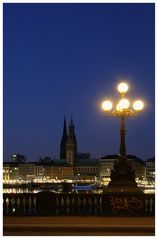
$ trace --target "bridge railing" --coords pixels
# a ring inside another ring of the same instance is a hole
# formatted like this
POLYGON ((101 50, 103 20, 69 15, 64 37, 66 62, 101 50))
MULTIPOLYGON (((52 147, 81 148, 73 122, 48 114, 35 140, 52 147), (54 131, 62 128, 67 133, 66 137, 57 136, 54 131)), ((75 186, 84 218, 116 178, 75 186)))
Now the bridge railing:
POLYGON ((115 216, 119 215, 123 216, 130 215, 130 216, 135 215, 151 216, 155 214, 155 195, 153 194, 134 195, 122 194, 109 194, 107 193, 103 194, 81 193, 56 193, 43 191, 38 193, 24 193, 20 194, 6 193, 3 194, 3 212, 4 216, 37 216, 43 215, 48 216, 55 215, 53 216, 76 215, 103 216, 115 216))

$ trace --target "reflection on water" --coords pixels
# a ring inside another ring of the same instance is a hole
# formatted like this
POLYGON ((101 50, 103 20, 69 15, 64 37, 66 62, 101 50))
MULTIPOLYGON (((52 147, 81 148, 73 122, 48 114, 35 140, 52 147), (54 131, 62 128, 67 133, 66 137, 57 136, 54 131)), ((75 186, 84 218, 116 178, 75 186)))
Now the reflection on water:
MULTIPOLYGON (((37 193, 44 190, 49 190, 56 193, 60 193, 63 192, 63 187, 62 189, 60 184, 60 186, 52 185, 50 186, 52 187, 48 186, 50 187, 43 186, 45 187, 15 187, 7 188, 3 188, 3 193, 16 193, 14 194, 19 193, 37 193)), ((155 193, 155 189, 153 188, 142 188, 142 190, 145 194, 150 193, 148 194, 152 193, 155 193)), ((101 193, 104 191, 101 189, 94 189, 88 190, 88 189, 83 191, 86 193, 90 192, 95 193, 101 193)), ((68 188, 66 187, 64 191, 67 192, 71 192, 69 193, 74 192, 79 193, 80 191, 81 190, 76 190, 76 188, 68 188)))
POLYGON ((3 188, 3 193, 37 193, 41 190, 37 189, 23 188, 3 188))
MULTIPOLYGON (((46 188, 48 187, 34 188, 21 188, 23 187, 16 188, 12 187, 14 188, 3 188, 3 193, 16 193, 14 194, 19 193, 37 193, 44 190, 48 190, 47 189, 51 191, 56 193, 60 193, 63 192, 63 189, 59 188, 61 187, 50 187, 46 188)), ((102 192, 101 188, 100 190, 89 190, 83 191, 86 193, 92 192, 95 193, 102 193, 102 192)), ((72 188, 71 189, 65 188, 68 189, 64 191, 66 191, 70 193, 72 192, 79 193, 79 191, 72 188)))

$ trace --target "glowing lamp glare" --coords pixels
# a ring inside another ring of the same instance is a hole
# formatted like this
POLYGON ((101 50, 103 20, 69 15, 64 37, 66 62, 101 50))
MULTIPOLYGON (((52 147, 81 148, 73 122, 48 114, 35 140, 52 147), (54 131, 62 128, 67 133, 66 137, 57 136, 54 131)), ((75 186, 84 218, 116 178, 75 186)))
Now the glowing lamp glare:
POLYGON ((111 101, 104 101, 102 104, 102 109, 105 111, 109 111, 113 108, 111 107, 113 106, 111 101))
POLYGON ((117 109, 120 110, 128 109, 129 105, 130 105, 129 100, 125 99, 121 99, 119 102, 118 106, 117 104, 117 109))
POLYGON ((123 82, 119 84, 117 88, 120 93, 126 93, 128 90, 128 85, 124 82, 123 82))
POLYGON ((144 105, 142 101, 140 100, 138 100, 134 102, 133 105, 134 110, 139 111, 143 109, 144 107, 144 105))

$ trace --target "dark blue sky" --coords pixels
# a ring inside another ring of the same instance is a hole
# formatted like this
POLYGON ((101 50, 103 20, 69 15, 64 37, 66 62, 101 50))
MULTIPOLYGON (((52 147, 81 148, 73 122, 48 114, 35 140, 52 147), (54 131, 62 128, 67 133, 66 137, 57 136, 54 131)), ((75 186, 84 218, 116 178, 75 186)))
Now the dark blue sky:
POLYGON ((138 117, 126 121, 127 131, 126 139, 127 153, 136 155, 144 159, 154 156, 154 138, 155 130, 154 126, 155 70, 155 48, 154 4, 52 4, 22 4, 4 4, 4 79, 4 161, 8 160, 10 154, 15 153, 25 154, 29 160, 36 160, 41 156, 54 156, 58 158, 63 125, 63 119, 65 113, 69 124, 71 111, 73 111, 76 132, 78 143, 78 151, 91 152, 94 157, 109 154, 118 153, 119 147, 119 130, 120 124, 119 120, 105 115, 100 108, 100 102, 105 98, 118 98, 116 86, 120 79, 127 79, 130 85, 129 99, 142 98, 146 103, 145 111, 138 117))

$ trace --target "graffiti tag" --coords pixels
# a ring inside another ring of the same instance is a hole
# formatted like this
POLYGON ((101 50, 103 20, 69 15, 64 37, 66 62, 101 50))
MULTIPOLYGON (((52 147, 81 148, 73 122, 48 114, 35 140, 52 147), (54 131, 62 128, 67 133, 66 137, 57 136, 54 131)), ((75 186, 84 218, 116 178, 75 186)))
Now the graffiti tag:
POLYGON ((143 207, 143 202, 134 197, 130 198, 122 197, 124 198, 114 197, 111 196, 110 202, 112 207, 112 211, 115 212, 117 212, 121 210, 129 211, 130 212, 134 210, 138 210, 143 207))

